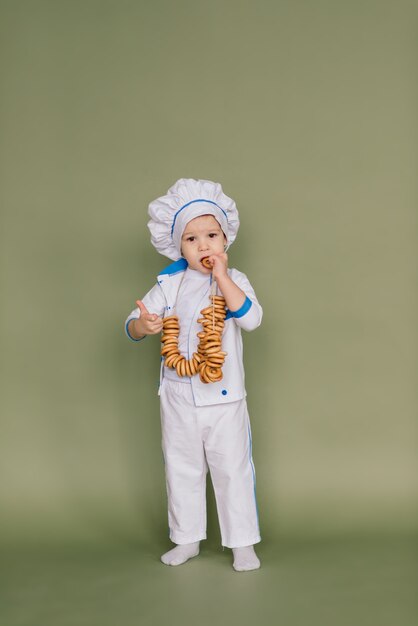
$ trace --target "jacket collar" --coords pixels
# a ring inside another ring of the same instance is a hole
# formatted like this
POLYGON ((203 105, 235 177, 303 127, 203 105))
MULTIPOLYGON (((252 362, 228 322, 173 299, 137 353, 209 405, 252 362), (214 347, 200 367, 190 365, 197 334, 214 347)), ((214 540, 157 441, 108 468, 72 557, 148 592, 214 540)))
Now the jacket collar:
POLYGON ((166 275, 171 275, 169 276, 183 272, 187 269, 188 265, 188 264, 186 260, 187 259, 181 258, 180 259, 172 263, 166 267, 159 273, 158 277, 166 275))

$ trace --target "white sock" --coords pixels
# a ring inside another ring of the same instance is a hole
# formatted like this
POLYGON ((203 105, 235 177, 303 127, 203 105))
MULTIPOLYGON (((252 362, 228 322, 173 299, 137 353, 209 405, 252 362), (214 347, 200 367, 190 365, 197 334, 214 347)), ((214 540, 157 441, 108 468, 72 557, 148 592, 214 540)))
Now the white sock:
POLYGON ((233 568, 237 571, 248 571, 260 568, 260 561, 257 556, 252 545, 251 546, 241 547, 232 549, 234 557, 233 568))
POLYGON ((199 547, 200 541, 192 543, 183 545, 178 545, 174 548, 161 556, 161 560, 164 564, 174 566, 179 565, 184 563, 191 558, 199 554, 199 547))

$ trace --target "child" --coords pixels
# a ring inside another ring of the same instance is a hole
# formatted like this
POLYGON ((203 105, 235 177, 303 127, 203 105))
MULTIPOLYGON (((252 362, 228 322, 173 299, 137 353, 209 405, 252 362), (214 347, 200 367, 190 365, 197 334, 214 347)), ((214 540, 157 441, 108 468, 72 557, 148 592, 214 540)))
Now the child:
POLYGON ((125 327, 128 338, 137 341, 162 331, 164 317, 177 315, 179 319, 178 340, 169 339, 183 356, 198 367, 199 356, 195 356, 202 330, 201 310, 212 304, 209 298, 214 291, 225 299, 226 315, 222 332, 222 379, 207 383, 198 375, 172 366, 172 361, 182 360, 181 356, 162 361, 159 393, 161 409, 162 441, 166 476, 170 538, 177 546, 160 557, 167 566, 182 564, 199 553, 199 542, 206 538, 206 475, 209 468, 214 489, 223 546, 232 548, 234 557, 233 566, 237 572, 260 568, 260 562, 252 546, 261 541, 255 495, 255 473, 252 458, 251 433, 246 401, 241 330, 253 330, 261 324, 262 309, 246 276, 235 269, 229 269, 226 251, 236 238, 239 220, 235 202, 224 194, 219 184, 204 180, 180 179, 168 190, 167 194, 149 205, 151 240, 157 251, 175 261, 161 272, 156 285, 137 303, 138 307, 127 318, 125 327))

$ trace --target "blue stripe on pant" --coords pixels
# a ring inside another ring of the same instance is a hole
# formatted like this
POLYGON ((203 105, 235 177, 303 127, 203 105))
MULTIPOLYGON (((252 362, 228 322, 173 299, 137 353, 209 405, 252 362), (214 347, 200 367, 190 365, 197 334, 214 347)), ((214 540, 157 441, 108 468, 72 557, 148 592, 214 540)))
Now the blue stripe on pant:
POLYGON ((255 495, 255 473, 252 457, 252 443, 248 412, 245 399, 229 403, 200 407, 194 405, 191 385, 164 379, 160 394, 161 408, 162 442, 165 461, 170 537, 176 544, 192 543, 206 538, 206 475, 209 468, 214 489, 223 546, 232 548, 252 545, 261 541, 255 495))

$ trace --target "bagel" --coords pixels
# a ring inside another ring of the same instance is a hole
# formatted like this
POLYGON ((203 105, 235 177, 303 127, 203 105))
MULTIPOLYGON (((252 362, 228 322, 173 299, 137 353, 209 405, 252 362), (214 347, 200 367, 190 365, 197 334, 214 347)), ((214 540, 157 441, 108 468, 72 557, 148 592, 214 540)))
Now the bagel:
POLYGON ((178 332, 174 333, 169 333, 169 331, 167 331, 163 336, 162 334, 161 341, 163 343, 165 343, 166 340, 170 338, 174 337, 178 338, 178 332))
POLYGON ((163 344, 164 346, 175 345, 177 346, 178 341, 177 337, 171 337, 171 336, 164 340, 163 344))
POLYGON ((208 269, 212 269, 213 265, 209 259, 209 257, 203 257, 205 258, 201 259, 201 262, 204 267, 208 269))
POLYGON ((172 367, 172 366, 174 362, 177 357, 177 355, 175 354, 170 356, 169 356, 165 358, 165 365, 168 367, 172 367))
POLYGON ((176 366, 175 368, 178 375, 178 376, 182 376, 181 369, 185 359, 184 359, 183 355, 181 359, 177 361, 176 366))
POLYGON ((168 346, 169 347, 164 347, 161 351, 161 356, 165 356, 166 358, 169 356, 178 354, 178 351, 177 346, 172 347, 168 346))
POLYGON ((201 311, 200 313, 205 316, 206 315, 211 315, 213 311, 216 313, 221 313, 225 314, 225 307, 216 305, 214 306, 211 305, 202 310, 201 311))
MULTIPOLYGON (((190 360, 180 354, 178 345, 180 330, 180 325, 177 315, 171 315, 163 319, 161 355, 164 359, 165 366, 174 369, 179 377, 199 375, 200 380, 206 384, 217 382, 223 379, 222 366, 228 353, 221 350, 222 346, 222 335, 226 317, 225 300, 222 296, 212 295, 210 299, 210 305, 201 310, 197 321, 202 325, 203 330, 196 334, 200 342, 190 360)), ((213 267, 206 256, 201 261, 209 270, 213 267)))
POLYGON ((181 355, 179 353, 175 360, 173 360, 172 365, 171 367, 175 369, 178 362, 182 360, 184 357, 181 355))

